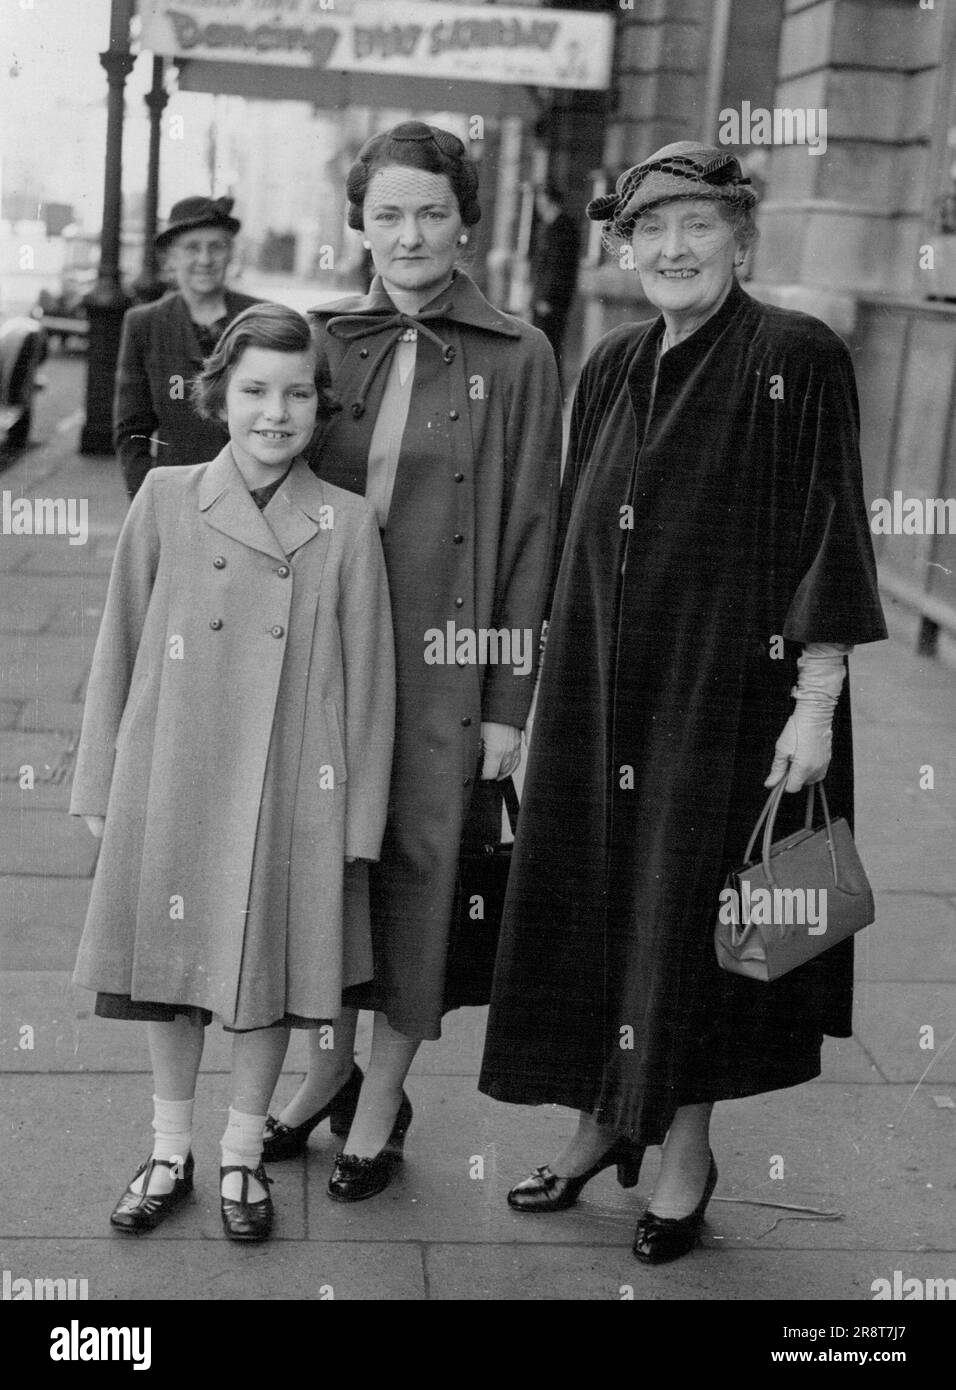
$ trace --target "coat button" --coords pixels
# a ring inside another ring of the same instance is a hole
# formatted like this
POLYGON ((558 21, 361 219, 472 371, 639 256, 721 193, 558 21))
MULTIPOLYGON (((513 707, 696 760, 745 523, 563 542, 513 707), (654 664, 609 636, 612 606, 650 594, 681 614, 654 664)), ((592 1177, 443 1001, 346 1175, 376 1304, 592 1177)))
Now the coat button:
POLYGON ((466 716, 461 719, 461 725, 464 727, 470 727, 472 722, 471 717, 466 716))
POLYGON ((455 533, 452 539, 455 544, 461 544, 464 539, 463 535, 460 533, 455 533))
POLYGON ((276 568, 276 573, 279 577, 284 578, 288 577, 290 573, 289 567, 283 565, 276 568))
POLYGON ((270 630, 273 637, 278 639, 284 636, 285 630, 281 625, 275 625, 270 630))
POLYGON ((471 777, 464 777, 462 783, 463 787, 468 787, 471 783, 471 777))
POLYGON ((214 559, 213 562, 214 567, 218 569, 223 569, 226 565, 226 558, 218 554, 214 559))
POLYGON ((366 348, 362 348, 359 353, 360 358, 364 359, 368 358, 369 354, 369 350, 366 348))
POLYGON ((457 472, 454 476, 455 483, 460 483, 464 481, 464 476, 461 472, 457 472))
POLYGON ((464 599, 461 597, 457 597, 455 600, 455 604, 456 608, 460 608, 464 606, 464 599))
POLYGON ((453 409, 448 412, 448 419, 455 421, 459 419, 459 412, 455 409, 453 409))
POLYGON ((221 629, 223 625, 222 620, 218 618, 214 618, 209 621, 209 626, 212 630, 217 631, 221 629))

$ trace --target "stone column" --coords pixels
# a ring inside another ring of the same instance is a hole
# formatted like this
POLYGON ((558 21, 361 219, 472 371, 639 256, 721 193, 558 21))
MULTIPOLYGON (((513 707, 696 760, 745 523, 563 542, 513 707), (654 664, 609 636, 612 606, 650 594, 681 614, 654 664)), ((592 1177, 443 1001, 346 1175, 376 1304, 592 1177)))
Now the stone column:
POLYGON ((826 301, 874 290, 909 294, 919 289, 918 253, 923 225, 944 24, 943 5, 923 9, 917 0, 786 0, 773 105, 784 110, 821 110, 826 116, 826 152, 812 155, 803 144, 776 144, 771 147, 755 274, 758 282, 808 286, 807 307, 826 301))

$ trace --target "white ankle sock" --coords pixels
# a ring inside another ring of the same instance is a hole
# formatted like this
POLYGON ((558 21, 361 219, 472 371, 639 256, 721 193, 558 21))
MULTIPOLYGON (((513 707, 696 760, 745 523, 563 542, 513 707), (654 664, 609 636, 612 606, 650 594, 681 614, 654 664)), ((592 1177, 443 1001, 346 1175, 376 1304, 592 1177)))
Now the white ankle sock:
POLYGON ((180 1158, 185 1161, 191 1146, 194 1099, 183 1101, 170 1101, 153 1096, 154 1116, 152 1123, 154 1134, 153 1157, 166 1160, 180 1158))
POLYGON ((260 1163, 263 1147, 263 1133, 266 1116, 249 1114, 230 1107, 228 1123, 221 1141, 222 1167, 241 1165, 254 1170, 260 1163))

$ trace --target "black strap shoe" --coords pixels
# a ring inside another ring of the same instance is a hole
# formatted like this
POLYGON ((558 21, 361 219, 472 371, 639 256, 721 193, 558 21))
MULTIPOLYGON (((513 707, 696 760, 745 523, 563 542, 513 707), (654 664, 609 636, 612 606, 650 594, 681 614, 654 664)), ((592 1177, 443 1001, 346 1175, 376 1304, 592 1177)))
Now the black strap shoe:
POLYGON ((353 1202, 369 1198, 384 1190, 403 1160, 404 1140, 413 1116, 411 1102, 403 1090, 401 1104, 388 1140, 378 1154, 369 1158, 340 1153, 336 1156, 335 1165, 327 1187, 328 1196, 335 1201, 353 1202))
POLYGON ((569 1177, 557 1175, 547 1164, 537 1168, 532 1174, 509 1191, 507 1199, 509 1205, 515 1211, 538 1213, 565 1210, 575 1204, 585 1185, 601 1171, 616 1165, 618 1182, 624 1189, 637 1185, 645 1147, 636 1145, 625 1139, 618 1139, 604 1157, 583 1173, 569 1177))
POLYGON ((110 1224, 120 1232, 137 1234, 152 1231, 171 1212, 176 1209, 193 1190, 194 1161, 191 1151, 183 1164, 182 1159, 165 1160, 151 1157, 138 1168, 129 1185, 110 1216, 110 1224), (148 1190, 154 1169, 160 1166, 169 1168, 173 1177, 173 1187, 168 1193, 150 1194, 148 1190), (135 1192, 132 1185, 143 1174, 142 1191, 135 1192))
POLYGON ((242 1176, 240 1200, 220 1197, 221 1220, 227 1237, 236 1241, 264 1241, 271 1233, 274 1221, 274 1208, 268 1188, 272 1181, 266 1174, 261 1161, 255 1171, 242 1164, 220 1167, 220 1183, 225 1176, 233 1172, 240 1172, 242 1176), (248 1188, 250 1176, 255 1178, 266 1190, 266 1197, 257 1201, 248 1201, 248 1188))
POLYGON ((364 1077, 361 1069, 353 1063, 353 1069, 347 1081, 323 1107, 296 1127, 290 1127, 268 1114, 264 1128, 263 1162, 271 1163, 292 1158, 305 1152, 310 1134, 325 1118, 329 1118, 331 1131, 339 1137, 346 1137, 351 1127, 364 1077))
POLYGON ((663 1218, 648 1210, 637 1224, 632 1252, 639 1261, 648 1264, 661 1264, 675 1260, 690 1252, 698 1243, 706 1209, 718 1179, 716 1163, 711 1152, 709 1170, 702 1197, 694 1211, 684 1218, 663 1218))

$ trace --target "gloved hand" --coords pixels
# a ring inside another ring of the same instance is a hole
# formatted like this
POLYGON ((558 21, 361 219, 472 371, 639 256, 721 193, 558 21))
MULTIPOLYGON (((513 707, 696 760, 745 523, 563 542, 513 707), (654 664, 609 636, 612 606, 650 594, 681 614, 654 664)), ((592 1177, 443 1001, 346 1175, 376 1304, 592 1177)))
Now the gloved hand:
POLYGON ((829 767, 832 751, 832 719, 845 676, 844 649, 834 644, 808 644, 798 661, 798 682, 791 692, 797 704, 775 745, 775 756, 765 787, 774 787, 787 772, 786 792, 795 792, 805 785, 823 780, 829 767))
POLYGON ((483 751, 480 778, 484 780, 507 778, 516 770, 520 762, 521 750, 521 730, 504 724, 482 721, 480 728, 483 751))

